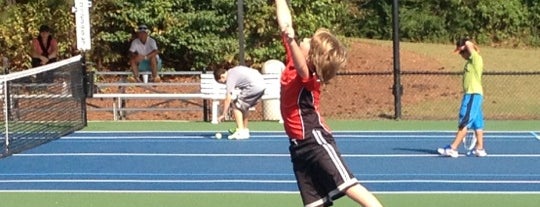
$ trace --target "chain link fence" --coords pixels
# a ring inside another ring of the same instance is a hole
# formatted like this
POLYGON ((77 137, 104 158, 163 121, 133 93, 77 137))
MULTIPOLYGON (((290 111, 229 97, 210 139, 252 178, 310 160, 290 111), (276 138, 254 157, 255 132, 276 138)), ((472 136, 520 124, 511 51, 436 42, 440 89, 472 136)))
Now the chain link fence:
MULTIPOLYGON (((395 119, 396 101, 393 93, 394 77, 392 72, 367 72, 365 73, 341 73, 336 76, 329 85, 324 86, 321 96, 321 114, 327 119, 367 119, 371 120, 382 119, 395 119)), ((403 89, 401 100, 401 119, 412 120, 456 120, 462 96, 462 74, 458 72, 413 72, 409 71, 401 73, 401 81, 403 89)), ((484 112, 486 119, 517 120, 529 120, 540 119, 540 71, 538 72, 485 72, 483 76, 484 96, 484 112)), ((204 120, 203 113, 203 100, 172 100, 126 100, 125 107, 131 110, 125 114, 127 120, 177 120, 200 121, 204 120)), ((172 80, 166 80, 163 86, 143 87, 128 87, 127 93, 133 93, 135 89, 145 90, 150 93, 166 91, 180 93, 192 93, 198 91, 198 79, 193 77, 180 79, 178 77, 172 80)), ((280 120, 279 100, 269 100, 258 104, 250 113, 250 120, 280 120)), ((94 120, 98 119, 111 120, 113 112, 111 112, 113 100, 90 99, 89 119, 94 120)), ((210 113, 209 107, 206 112, 210 113)))
MULTIPOLYGON (((382 72, 380 73, 346 73, 338 74, 334 83, 326 86, 322 96, 321 104, 323 116, 334 119, 395 119, 396 101, 393 93, 394 75, 390 72, 382 72)), ((462 95, 462 74, 458 72, 402 72, 401 79, 403 90, 401 101, 401 119, 418 120, 445 120, 457 118, 462 95)), ((486 119, 517 120, 529 120, 540 119, 540 72, 485 72, 483 76, 484 96, 484 114, 486 119)))

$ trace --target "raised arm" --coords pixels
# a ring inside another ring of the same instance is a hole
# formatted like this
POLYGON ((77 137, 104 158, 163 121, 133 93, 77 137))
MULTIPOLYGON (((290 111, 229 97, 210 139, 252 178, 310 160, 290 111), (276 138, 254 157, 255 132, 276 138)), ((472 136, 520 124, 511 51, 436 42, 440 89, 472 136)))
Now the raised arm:
MULTIPOLYGON (((288 27, 292 29, 292 18, 291 13, 286 0, 277 0, 275 1, 276 7, 276 14, 278 22, 279 27, 282 32, 287 31, 288 27)), ((292 33, 293 39, 294 37, 294 33, 292 33)))
POLYGON ((302 52, 298 44, 295 39, 295 32, 293 28, 291 12, 289 8, 288 4, 286 0, 275 0, 276 8, 276 14, 278 23, 280 30, 286 38, 286 45, 288 43, 291 50, 292 56, 293 61, 298 74, 303 78, 309 77, 309 69, 306 62, 306 58, 302 52))

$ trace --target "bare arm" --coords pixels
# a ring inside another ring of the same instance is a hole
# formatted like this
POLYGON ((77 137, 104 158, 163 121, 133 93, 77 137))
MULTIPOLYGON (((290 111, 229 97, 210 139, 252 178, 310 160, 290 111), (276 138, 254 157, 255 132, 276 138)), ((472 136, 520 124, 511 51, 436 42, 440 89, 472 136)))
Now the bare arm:
POLYGON ((44 64, 48 62, 48 57, 42 56, 41 54, 36 48, 34 44, 34 40, 32 40, 31 42, 30 40, 31 48, 30 54, 32 58, 36 58, 41 60, 41 64, 44 64))
POLYGON ((49 59, 56 58, 58 53, 58 43, 55 39, 56 43, 52 44, 51 42, 52 51, 51 52, 47 58, 49 59))
POLYGON ((31 47, 30 54, 32 58, 40 58, 41 60, 41 54, 37 51, 35 46, 34 45, 34 40, 31 40, 30 43, 31 47))
POLYGON ((223 102, 223 106, 222 115, 218 117, 218 121, 221 122, 225 117, 228 112, 230 104, 231 104, 232 98, 231 94, 230 93, 226 93, 226 96, 223 102))
POLYGON ((469 53, 473 53, 471 52, 474 51, 479 52, 479 48, 471 41, 470 40, 466 40, 464 44, 462 45, 464 46, 459 47, 459 49, 460 51, 465 50, 469 52, 469 53))
POLYGON ((289 44, 292 54, 293 61, 298 74, 303 78, 309 77, 309 69, 307 66, 306 58, 303 54, 298 44, 295 39, 295 33, 292 24, 292 19, 291 12, 289 8, 286 0, 276 0, 276 14, 280 30, 287 38, 287 44, 289 44))
POLYGON ((470 52, 468 53, 472 53, 472 51, 474 51, 479 52, 479 48, 474 43, 470 41, 466 41, 464 46, 466 50, 467 49, 470 52))
POLYGON ((149 53, 145 56, 147 56, 147 58, 154 57, 157 55, 158 55, 159 51, 157 50, 153 50, 153 51, 149 53))

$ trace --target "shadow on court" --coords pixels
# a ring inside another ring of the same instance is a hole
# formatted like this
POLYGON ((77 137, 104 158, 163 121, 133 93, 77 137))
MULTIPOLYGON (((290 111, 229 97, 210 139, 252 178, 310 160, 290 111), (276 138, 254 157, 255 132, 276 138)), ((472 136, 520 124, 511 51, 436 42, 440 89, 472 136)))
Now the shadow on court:
POLYGON ((428 154, 434 154, 438 155, 438 152, 436 150, 432 149, 427 149, 411 148, 393 148, 393 150, 397 151, 401 151, 414 152, 428 154))

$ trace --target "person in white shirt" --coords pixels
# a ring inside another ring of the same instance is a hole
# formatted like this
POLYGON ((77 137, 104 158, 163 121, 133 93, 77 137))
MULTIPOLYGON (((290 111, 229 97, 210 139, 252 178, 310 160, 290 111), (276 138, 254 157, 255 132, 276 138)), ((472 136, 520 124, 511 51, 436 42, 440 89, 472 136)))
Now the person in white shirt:
POLYGON ((258 70, 244 66, 237 66, 228 70, 221 68, 214 70, 214 77, 217 82, 222 84, 226 84, 226 90, 227 90, 223 105, 222 115, 218 117, 218 121, 221 121, 225 119, 225 115, 229 112, 229 107, 232 107, 234 117, 236 121, 237 127, 232 134, 228 136, 228 139, 249 139, 250 135, 248 127, 248 121, 249 109, 257 104, 263 95, 265 90, 265 85, 263 77, 258 70), (233 99, 233 91, 237 89, 239 90, 239 94, 233 99))
POLYGON ((144 61, 148 61, 151 69, 152 77, 151 82, 159 82, 160 78, 157 74, 159 57, 158 54, 159 52, 156 41, 153 38, 149 37, 149 31, 147 25, 140 25, 137 30, 137 38, 132 41, 129 51, 130 51, 130 61, 129 63, 134 76, 129 78, 133 82, 140 82, 139 65, 144 61))

